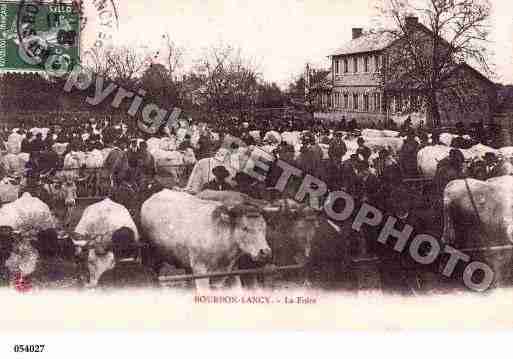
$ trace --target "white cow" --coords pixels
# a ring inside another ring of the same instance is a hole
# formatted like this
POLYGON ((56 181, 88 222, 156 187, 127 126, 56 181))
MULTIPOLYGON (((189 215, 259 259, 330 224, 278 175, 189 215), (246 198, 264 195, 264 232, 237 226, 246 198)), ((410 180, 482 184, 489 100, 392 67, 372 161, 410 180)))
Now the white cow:
POLYGON ((55 218, 52 214, 48 205, 37 198, 33 197, 28 193, 24 193, 20 198, 11 203, 6 204, 0 208, 0 226, 10 226, 15 230, 23 232, 33 236, 35 236, 39 231, 57 227, 57 222, 55 218))
POLYGON ((438 164, 441 160, 449 156, 451 148, 447 146, 441 145, 436 145, 434 146, 428 146, 423 148, 418 152, 417 157, 417 162, 420 173, 426 178, 433 179, 435 176, 438 164))
MULTIPOLYGON (((246 254, 256 261, 270 258, 271 250, 266 241, 266 223, 261 213, 255 208, 242 205, 230 207, 219 202, 202 200, 186 193, 164 190, 149 198, 143 205, 141 211, 141 225, 148 238, 160 252, 163 257, 180 265, 185 268, 190 268, 194 274, 204 274, 221 271, 231 271, 236 268, 237 262, 241 255, 246 254)), ((210 282, 208 278, 195 280, 197 289, 210 290, 210 282)), ((241 288, 240 278, 234 277, 234 286, 241 288)))
POLYGON ((8 203, 16 201, 18 199, 20 190, 20 185, 18 184, 13 184, 11 179, 8 177, 6 177, 1 180, 0 181, 0 199, 1 203, 8 203))
POLYGON ((106 242, 110 241, 113 233, 117 230, 123 227, 127 227, 133 230, 135 235, 135 239, 139 241, 139 232, 128 210, 122 205, 112 201, 113 200, 107 198, 107 199, 89 206, 84 211, 80 220, 75 229, 75 232, 81 235, 97 239, 102 242, 106 242))
POLYGON ((25 166, 28 161, 28 154, 19 153, 17 154, 11 153, 7 153, 2 159, 3 165, 7 172, 15 176, 19 176, 23 175, 25 170, 25 166))
POLYGON ((133 231, 135 240, 139 242, 139 232, 128 210, 123 206, 109 199, 105 199, 86 208, 78 224, 75 229, 74 240, 75 246, 88 248, 88 258, 87 263, 90 276, 88 286, 92 287, 96 286, 102 274, 113 267, 114 261, 112 252, 107 252, 101 255, 97 253, 96 248, 100 245, 107 245, 111 243, 112 236, 114 232, 122 228, 128 228, 133 231), (75 240, 78 238, 85 238, 85 240, 75 240))

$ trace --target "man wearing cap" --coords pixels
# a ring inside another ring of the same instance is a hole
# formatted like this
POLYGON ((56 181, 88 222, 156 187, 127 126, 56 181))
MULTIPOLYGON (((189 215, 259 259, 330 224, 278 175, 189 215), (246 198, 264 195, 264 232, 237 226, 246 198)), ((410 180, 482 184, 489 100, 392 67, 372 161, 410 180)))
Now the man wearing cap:
POLYGON ((100 277, 98 281, 98 287, 105 289, 114 288, 120 289, 125 288, 133 288, 156 287, 158 284, 158 278, 154 272, 137 261, 138 253, 139 255, 140 244, 136 242, 134 233, 130 228, 122 227, 113 233, 112 238, 112 252, 114 256, 115 263, 114 267, 104 272, 100 277))
POLYGON ((227 191, 232 191, 233 187, 225 181, 230 175, 229 171, 223 166, 215 166, 212 171, 215 177, 215 179, 209 182, 203 186, 202 190, 227 191))
POLYGON ((356 154, 362 157, 364 161, 368 162, 372 152, 369 147, 368 148, 365 144, 365 140, 361 137, 360 136, 357 140, 358 148, 356 152, 356 154))

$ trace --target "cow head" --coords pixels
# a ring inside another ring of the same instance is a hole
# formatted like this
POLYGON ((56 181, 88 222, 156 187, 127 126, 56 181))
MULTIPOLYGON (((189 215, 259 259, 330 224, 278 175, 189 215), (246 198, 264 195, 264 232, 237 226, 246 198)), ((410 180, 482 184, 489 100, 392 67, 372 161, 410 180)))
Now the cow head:
POLYGON ((249 255, 253 261, 259 262, 269 260, 271 256, 271 250, 266 240, 266 223, 260 211, 255 207, 244 205, 229 206, 221 205, 214 211, 213 216, 221 225, 229 228, 232 237, 241 251, 245 254, 249 255))
POLYGON ((72 233, 72 240, 75 247, 75 253, 79 261, 86 265, 89 275, 89 280, 86 286, 89 287, 95 287, 102 274, 108 270, 113 268, 115 263, 114 255, 110 244, 98 241, 77 233, 72 233))
POLYGON ((110 269, 114 268, 115 262, 114 255, 111 249, 105 244, 96 243, 89 248, 87 255, 87 266, 89 273, 89 281, 88 286, 95 287, 98 283, 98 281, 103 273, 110 269))
POLYGON ((286 199, 275 202, 272 206, 268 206, 263 209, 267 222, 277 234, 279 238, 273 239, 273 244, 275 241, 284 242, 288 242, 289 247, 294 248, 295 262, 298 263, 309 260, 311 253, 312 245, 319 223, 319 216, 317 212, 311 208, 286 199))

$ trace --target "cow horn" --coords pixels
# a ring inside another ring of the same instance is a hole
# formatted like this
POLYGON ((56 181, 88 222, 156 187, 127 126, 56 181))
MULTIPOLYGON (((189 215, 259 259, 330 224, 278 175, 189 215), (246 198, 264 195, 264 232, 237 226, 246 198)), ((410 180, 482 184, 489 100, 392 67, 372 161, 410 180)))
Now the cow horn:
POLYGON ((78 247, 86 247, 90 242, 91 241, 85 240, 74 240, 72 239, 73 244, 78 247))
POLYGON ((266 213, 275 213, 280 211, 280 207, 274 206, 267 206, 262 208, 262 211, 266 213))

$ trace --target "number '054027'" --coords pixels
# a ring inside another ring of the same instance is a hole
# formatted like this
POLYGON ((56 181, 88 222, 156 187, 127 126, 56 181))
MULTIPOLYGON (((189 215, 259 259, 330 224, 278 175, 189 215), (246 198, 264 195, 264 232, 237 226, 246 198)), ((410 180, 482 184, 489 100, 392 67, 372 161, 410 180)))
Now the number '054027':
POLYGON ((43 352, 45 348, 45 345, 43 344, 41 345, 14 345, 14 352, 19 353, 32 353, 43 352))

